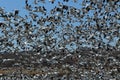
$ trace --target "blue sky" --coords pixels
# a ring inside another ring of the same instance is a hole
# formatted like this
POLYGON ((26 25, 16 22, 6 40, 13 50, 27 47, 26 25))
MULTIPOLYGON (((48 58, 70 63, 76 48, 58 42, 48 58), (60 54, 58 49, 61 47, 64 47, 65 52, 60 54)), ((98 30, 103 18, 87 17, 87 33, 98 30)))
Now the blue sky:
POLYGON ((16 9, 23 10, 24 5, 24 3, 25 5, 24 0, 0 0, 0 7, 2 7, 8 12, 10 12, 16 9))

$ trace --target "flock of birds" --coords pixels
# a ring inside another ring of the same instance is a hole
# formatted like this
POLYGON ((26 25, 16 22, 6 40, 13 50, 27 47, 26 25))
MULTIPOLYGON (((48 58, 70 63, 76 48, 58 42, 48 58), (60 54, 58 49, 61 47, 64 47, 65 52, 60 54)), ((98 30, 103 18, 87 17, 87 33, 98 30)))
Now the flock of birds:
POLYGON ((120 1, 118 0, 83 0, 82 3, 78 3, 82 1, 78 0, 73 0, 74 3, 79 5, 83 7, 79 8, 65 3, 70 3, 70 1, 68 0, 60 0, 62 1, 54 0, 49 0, 49 4, 54 6, 50 11, 46 8, 47 3, 47 0, 33 0, 33 4, 30 4, 29 0, 25 0, 25 8, 28 13, 23 16, 20 15, 20 10, 17 10, 17 9, 12 12, 7 12, 3 9, 5 8, 0 7, 0 52, 10 52, 10 51, 14 52, 23 51, 27 51, 31 50, 39 52, 40 50, 41 52, 54 51, 61 50, 74 51, 81 48, 82 47, 88 47, 92 49, 96 49, 115 50, 120 50, 120 1), (41 4, 45 4, 46 5, 41 5, 41 4))
POLYGON ((0 54, 0 64, 1 70, 6 67, 6 71, 11 71, 8 69, 15 69, 15 71, 12 70, 10 74, 4 76, 3 77, 4 73, 0 74, 0 80, 9 79, 24 79, 28 80, 33 79, 46 79, 51 78, 49 79, 55 80, 60 78, 69 80, 70 79, 76 80, 77 79, 85 80, 86 79, 103 79, 107 80, 108 79, 112 80, 119 79, 120 68, 119 65, 120 60, 119 56, 120 46, 120 0, 81 0, 66 0, 25 0, 25 5, 24 9, 26 10, 25 15, 21 15, 21 11, 17 9, 11 12, 6 12, 4 8, 0 7, 0 52, 7 53, 11 54, 0 54), (30 75, 26 74, 27 69, 31 72, 27 71, 30 75), (28 52, 30 54, 24 54, 28 52), (40 70, 40 74, 36 74, 39 72, 40 70))

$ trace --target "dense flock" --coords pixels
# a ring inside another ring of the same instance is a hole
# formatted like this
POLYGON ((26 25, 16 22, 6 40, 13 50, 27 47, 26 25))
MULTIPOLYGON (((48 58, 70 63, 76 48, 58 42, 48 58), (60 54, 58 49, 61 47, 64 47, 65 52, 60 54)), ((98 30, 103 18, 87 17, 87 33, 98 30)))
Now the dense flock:
POLYGON ((71 0, 73 1, 65 0, 36 0, 28 1, 30 0, 25 0, 25 4, 24 8, 28 14, 22 15, 20 15, 20 10, 16 9, 13 11, 9 12, 5 11, 0 5, 0 52, 14 52, 36 50, 39 48, 39 50, 43 52, 48 51, 56 51, 62 49, 63 49, 67 50, 71 52, 81 48, 82 47, 88 47, 92 49, 96 49, 115 50, 119 50, 120 48, 120 9, 119 11, 120 5, 120 1, 118 0, 83 0, 82 2, 79 0, 71 0), (52 9, 47 9, 46 6, 48 5, 53 6, 52 9), (70 5, 73 3, 81 6, 83 7, 75 7, 75 5, 70 5), (69 3, 71 4, 66 4, 69 3))
POLYGON ((8 12, 0 5, 0 80, 119 80, 120 78, 120 0, 62 0, 20 0, 24 2, 24 6, 23 11, 25 11, 25 15, 21 15, 22 10, 16 9, 12 11, 8 12))

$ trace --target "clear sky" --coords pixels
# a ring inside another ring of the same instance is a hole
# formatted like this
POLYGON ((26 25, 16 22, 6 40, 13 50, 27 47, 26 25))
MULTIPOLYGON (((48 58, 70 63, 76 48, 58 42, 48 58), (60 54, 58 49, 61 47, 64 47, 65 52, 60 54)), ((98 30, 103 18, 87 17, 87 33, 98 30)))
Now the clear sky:
MULTIPOLYGON (((16 9, 23 10, 25 4, 24 1, 26 0, 0 0, 0 7, 4 8, 6 10, 4 11, 10 12, 16 9)), ((23 14, 22 11, 21 13, 23 14)))

